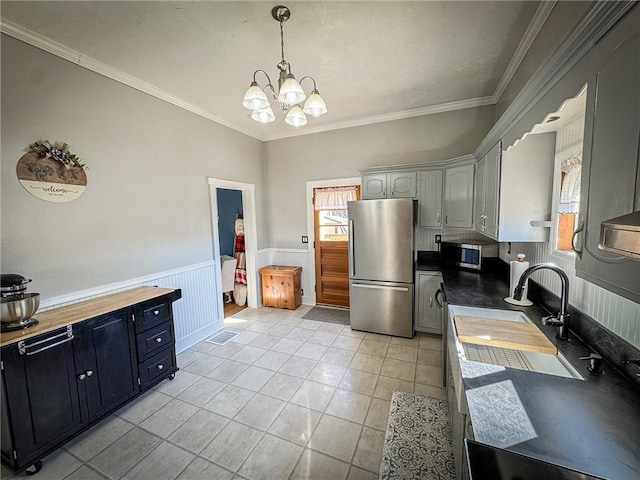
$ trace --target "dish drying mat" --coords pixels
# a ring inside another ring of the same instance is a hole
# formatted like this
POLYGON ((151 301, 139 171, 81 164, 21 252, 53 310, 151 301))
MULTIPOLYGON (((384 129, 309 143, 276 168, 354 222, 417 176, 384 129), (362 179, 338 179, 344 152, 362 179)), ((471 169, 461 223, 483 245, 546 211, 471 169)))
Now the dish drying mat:
POLYGON ((520 352, 516 350, 488 346, 476 344, 462 343, 465 354, 467 360, 503 366, 518 369, 531 371, 530 367, 520 352))

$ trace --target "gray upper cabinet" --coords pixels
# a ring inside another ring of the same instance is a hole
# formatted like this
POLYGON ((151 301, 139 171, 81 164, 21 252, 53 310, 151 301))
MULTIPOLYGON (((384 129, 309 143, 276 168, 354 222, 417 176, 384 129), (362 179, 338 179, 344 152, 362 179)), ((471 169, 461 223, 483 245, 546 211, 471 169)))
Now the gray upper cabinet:
POLYGON ((462 228, 471 228, 473 223, 474 165, 470 164, 446 169, 445 174, 445 178, 444 225, 449 227, 462 228))
POLYGON ((410 172, 371 173, 362 174, 362 192, 361 197, 363 200, 372 199, 397 198, 416 198, 416 171, 410 172))
POLYGON ((499 225, 492 226, 491 210, 487 215, 486 224, 493 238, 500 241, 525 242, 546 242, 549 238, 549 228, 542 226, 533 226, 531 222, 545 222, 551 219, 553 180, 556 140, 555 132, 528 135, 511 148, 503 152, 500 161, 499 190, 494 188, 492 192, 499 192, 497 213, 499 225))
POLYGON ((474 229, 481 233, 485 233, 485 224, 484 226, 486 195, 486 186, 487 154, 478 161, 476 167, 475 178, 474 201, 473 209, 474 215, 474 229))
POLYGON ((442 228, 442 202, 443 180, 443 170, 432 170, 430 171, 422 171, 418 172, 418 176, 419 194, 418 198, 419 202, 419 214, 418 225, 421 227, 442 228))
POLYGON ((387 182, 388 174, 383 173, 381 174, 366 174, 362 175, 362 186, 361 197, 363 200, 370 199, 382 199, 387 198, 387 182))
POLYGON ((494 239, 498 239, 498 217, 500 174, 501 143, 498 143, 478 162, 475 179, 474 216, 474 225, 476 230, 494 239))
POLYGON ((575 241, 578 252, 576 271, 578 276, 640 304, 640 262, 598 250, 601 221, 640 209, 640 174, 639 167, 640 119, 640 34, 636 25, 633 33, 611 50, 599 66, 589 82, 585 119, 585 132, 581 187, 581 207, 579 231, 583 231, 575 241))
POLYGON ((502 152, 502 144, 498 143, 478 162, 475 181, 474 214, 474 229, 495 240, 501 241, 534 242, 544 242, 548 240, 548 228, 541 226, 533 226, 531 222, 547 222, 551 215, 551 205, 553 178, 553 163, 555 156, 555 133, 529 134, 506 151, 502 152))

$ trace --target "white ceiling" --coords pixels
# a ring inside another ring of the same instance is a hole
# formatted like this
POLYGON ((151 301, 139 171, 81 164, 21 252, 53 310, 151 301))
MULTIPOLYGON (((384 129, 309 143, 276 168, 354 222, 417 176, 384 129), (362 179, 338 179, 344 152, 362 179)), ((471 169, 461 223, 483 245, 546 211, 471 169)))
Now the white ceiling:
MULTIPOLYGON (((190 110, 262 140, 266 140, 453 109, 495 103, 538 30, 533 25, 541 22, 540 2, 513 1, 439 2, 315 2, 282 2, 291 9, 291 19, 284 24, 285 56, 297 78, 313 76, 330 112, 297 130, 286 124, 273 101, 276 121, 265 126, 252 120, 240 103, 256 69, 265 69, 275 83, 280 55, 279 25, 269 13, 278 2, 181 2, 140 1, 24 2, 1 1, 2 31, 190 110)), ((308 94, 311 83, 302 85, 308 94)))

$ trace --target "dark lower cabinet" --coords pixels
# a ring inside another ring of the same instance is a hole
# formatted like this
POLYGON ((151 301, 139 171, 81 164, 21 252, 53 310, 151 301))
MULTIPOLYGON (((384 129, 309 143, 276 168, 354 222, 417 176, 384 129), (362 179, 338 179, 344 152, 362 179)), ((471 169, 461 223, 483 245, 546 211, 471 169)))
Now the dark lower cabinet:
POLYGON ((73 329, 62 329, 2 348, 2 460, 15 470, 20 470, 38 461, 51 447, 83 430, 89 422, 83 407, 84 398, 76 374, 75 361, 77 345, 73 329))
POLYGON ((78 365, 78 378, 86 391, 87 399, 88 416, 90 423, 109 413, 135 395, 139 391, 136 372, 136 361, 135 338, 132 319, 132 309, 126 309, 81 323, 78 329, 78 340, 81 345, 78 365))
POLYGON ((8 345, 2 348, 2 379, 0 383, 1 442, 0 447, 2 461, 15 472, 34 466, 36 471, 41 468, 43 457, 162 380, 172 378, 177 371, 171 302, 181 298, 181 291, 177 290, 152 302, 154 307, 149 310, 147 303, 138 304, 70 325, 70 326, 8 345))

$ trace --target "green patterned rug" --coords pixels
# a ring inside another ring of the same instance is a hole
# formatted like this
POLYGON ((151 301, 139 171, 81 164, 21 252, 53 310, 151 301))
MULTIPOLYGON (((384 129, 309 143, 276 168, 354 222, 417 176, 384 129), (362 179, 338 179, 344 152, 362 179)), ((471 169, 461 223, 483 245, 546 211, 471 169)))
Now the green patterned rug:
POLYGON ((394 391, 390 409, 389 419, 386 432, 379 478, 383 480, 409 480, 456 479, 455 467, 452 449, 452 434, 447 401, 399 391, 394 391))

